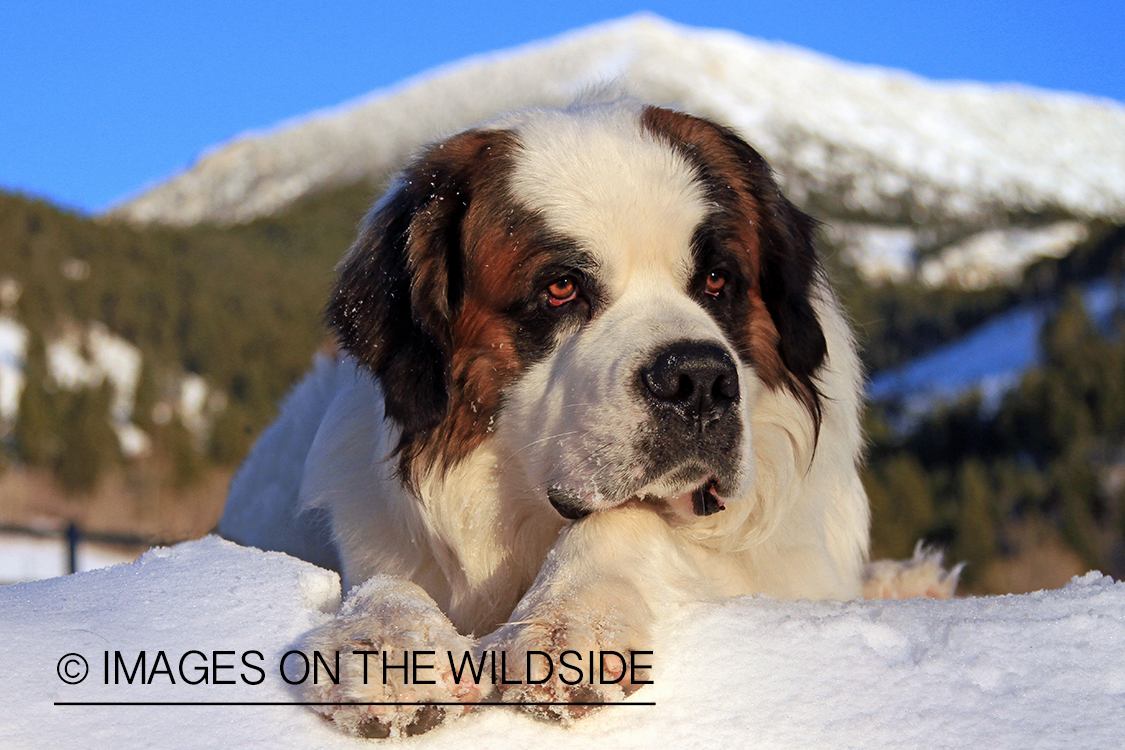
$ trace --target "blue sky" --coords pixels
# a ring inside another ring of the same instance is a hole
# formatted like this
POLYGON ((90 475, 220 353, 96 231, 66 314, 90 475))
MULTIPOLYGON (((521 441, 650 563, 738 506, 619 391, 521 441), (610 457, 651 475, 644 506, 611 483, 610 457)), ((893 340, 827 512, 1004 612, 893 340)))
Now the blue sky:
POLYGON ((446 62, 547 37, 575 28, 645 10, 688 25, 729 28, 755 37, 789 42, 848 60, 905 69, 933 79, 1013 82, 1125 100, 1125 8, 1121 1, 955 0, 922 3, 702 0, 640 4, 607 0, 536 5, 504 0, 470 2, 377 2, 193 0, 189 2, 0 0, 0 186, 40 196, 91 213, 189 165, 203 150, 243 132, 345 101, 446 62))

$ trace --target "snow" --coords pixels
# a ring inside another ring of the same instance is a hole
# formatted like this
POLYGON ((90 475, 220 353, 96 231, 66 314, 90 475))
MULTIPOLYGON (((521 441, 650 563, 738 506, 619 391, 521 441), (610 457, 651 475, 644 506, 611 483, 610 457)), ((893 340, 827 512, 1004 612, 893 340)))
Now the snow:
POLYGON ((846 256, 864 278, 895 281, 903 281, 913 274, 919 241, 915 230, 905 227, 874 225, 859 225, 843 222, 833 222, 822 225, 822 230, 826 238, 835 245, 845 248, 846 256))
POLYGON ((589 91, 624 90, 646 101, 672 104, 735 126, 769 159, 797 204, 815 207, 818 214, 906 226, 925 224, 978 231, 1029 214, 1125 220, 1125 108, 1111 101, 1025 88, 930 82, 903 72, 846 63, 794 47, 755 40, 733 32, 687 28, 644 13, 540 42, 443 67, 357 101, 281 124, 271 131, 246 134, 209 152, 190 168, 119 206, 112 214, 136 221, 184 225, 204 221, 243 221, 272 212, 313 191, 342 182, 383 178, 419 146, 507 111, 537 106, 565 106, 589 91))
POLYGON ((1079 221, 1059 221, 1036 227, 1007 226, 972 232, 960 239, 947 241, 948 227, 944 230, 922 224, 909 226, 873 224, 831 220, 823 225, 822 232, 831 247, 840 248, 865 279, 899 281, 916 278, 931 288, 954 284, 962 288, 979 289, 993 284, 1012 285, 1019 281, 1023 270, 1037 259, 1063 257, 1089 237, 1089 226, 1079 221))
POLYGON ((1021 271, 1032 262, 1042 258, 1057 258, 1066 256, 1078 243, 1088 239, 1088 228, 1079 222, 1065 221, 1031 229, 1024 228, 994 229, 978 233, 961 242, 944 249, 938 257, 928 259, 922 263, 919 272, 920 279, 933 287, 953 283, 965 288, 982 288, 995 283, 1012 284, 1018 281, 1021 271))
MULTIPOLYGON (((945 601, 806 602, 744 597, 695 605, 677 614, 653 651, 660 664, 654 682, 631 697, 656 706, 608 706, 567 729, 537 721, 506 707, 486 707, 406 744, 416 748, 637 747, 871 748, 876 747, 960 748, 1115 747, 1125 731, 1125 585, 1091 572, 1056 592, 945 601)), ((134 564, 0 588, 0 649, 7 689, 0 693, 0 746, 27 748, 349 748, 372 747, 372 741, 343 736, 307 708, 292 705, 60 706, 56 702, 133 701, 294 702, 300 695, 282 680, 275 665, 306 631, 328 619, 340 601, 337 575, 287 556, 208 538, 146 553, 134 564), (113 684, 113 657, 119 650, 130 669, 144 650, 148 672, 162 650, 176 684, 162 671, 148 684, 113 684), (176 670, 185 653, 188 678, 197 679, 203 658, 234 666, 218 673, 234 685, 206 683, 186 685, 176 670), (80 654, 88 660, 89 676, 82 684, 66 685, 56 673, 65 654, 80 654), (241 665, 244 654, 265 678, 255 686, 259 673, 241 665), (111 655, 108 685, 103 677, 105 653, 111 655)))
MULTIPOLYGON (((136 391, 143 364, 143 356, 135 345, 109 331, 104 324, 94 321, 81 328, 73 326, 46 345, 48 371, 57 385, 68 390, 97 387, 107 379, 113 387, 110 407, 110 421, 123 455, 129 459, 148 453, 151 447, 150 436, 132 421, 136 391)), ((24 382, 24 371, 28 333, 23 325, 9 316, 0 315, 0 436, 15 423, 24 382)), ((197 374, 187 373, 180 377, 178 396, 174 405, 165 403, 158 404, 166 413, 163 419, 153 417, 158 424, 166 423, 174 412, 179 414, 185 425, 200 439, 207 434, 212 418, 226 406, 225 394, 211 389, 206 379, 197 374)))
MULTIPOLYGON (((0 584, 35 580, 61 576, 68 572, 68 545, 64 538, 40 538, 10 533, 0 532, 0 584)), ((77 566, 79 571, 88 571, 130 561, 135 557, 106 547, 80 542, 77 551, 77 566)))
MULTIPOLYGON (((147 433, 131 421, 137 387, 143 363, 142 353, 135 345, 109 331, 105 324, 94 321, 81 328, 73 326, 46 345, 47 365, 51 378, 59 387, 69 390, 97 387, 107 379, 112 387, 112 399, 109 410, 110 421, 123 455, 130 459, 147 453, 152 442, 147 433)), ((12 317, 0 315, 0 435, 15 423, 24 383, 24 371, 28 334, 26 327, 12 317)), ((203 404, 207 395, 206 382, 197 375, 184 377, 184 405, 191 426, 201 421, 203 404)))
MULTIPOLYGON (((178 398, 175 405, 175 411, 185 426, 200 442, 205 441, 210 431, 214 416, 227 406, 226 396, 220 391, 212 390, 206 378, 194 373, 187 373, 180 378, 178 398)), ((166 411, 156 423, 166 422, 171 416, 171 411, 166 411)))
POLYGON ((27 342, 27 331, 21 324, 7 316, 0 316, 0 427, 13 424, 18 413, 19 400, 22 393, 24 381, 23 369, 27 342))
POLYGON ((135 394, 143 360, 140 350, 131 343, 112 333, 101 323, 93 322, 80 331, 72 329, 59 338, 47 343, 47 354, 49 372, 58 385, 69 390, 99 386, 107 378, 112 385, 113 395, 110 412, 115 421, 127 422, 132 414, 135 394))
MULTIPOLYGON (((1049 303, 1024 304, 993 318, 965 336, 897 368, 876 374, 869 383, 869 397, 876 401, 900 401, 908 418, 929 412, 937 404, 950 402, 975 389, 981 393, 983 407, 990 409, 996 407, 1004 394, 1018 383, 1024 373, 1040 363, 1039 333, 1051 310, 1049 303)), ((1107 325, 1113 311, 1125 298, 1125 286, 1116 290, 1110 280, 1104 279, 1085 286, 1083 293, 1084 304, 1092 320, 1103 326, 1107 325)))
POLYGON ((937 403, 949 402, 974 389, 979 390, 985 403, 993 403, 1018 382, 1022 373, 1039 363, 1038 335, 1048 313, 1042 304, 1022 307, 997 317, 960 339, 891 371, 877 374, 870 383, 869 396, 876 401, 903 399, 907 413, 919 414, 927 412, 937 403))

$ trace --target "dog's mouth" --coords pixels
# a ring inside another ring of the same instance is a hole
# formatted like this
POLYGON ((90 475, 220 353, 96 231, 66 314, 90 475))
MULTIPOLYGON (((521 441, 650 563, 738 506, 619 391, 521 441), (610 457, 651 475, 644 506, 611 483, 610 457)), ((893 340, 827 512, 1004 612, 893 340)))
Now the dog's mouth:
POLYGON ((691 503, 694 514, 698 516, 707 516, 725 510, 725 504, 716 492, 717 480, 712 477, 701 487, 691 493, 691 503))
MULTIPOLYGON (((668 508, 681 516, 708 516, 726 509, 724 501, 720 495, 718 479, 713 475, 707 477, 701 484, 693 489, 678 493, 669 493, 668 498, 646 493, 633 495, 619 505, 636 501, 668 508)), ((579 520, 595 511, 578 494, 560 487, 549 487, 547 491, 548 500, 560 515, 569 520, 579 520)))
POLYGON ((593 512, 581 499, 577 494, 559 487, 549 487, 546 493, 551 504, 560 515, 569 520, 578 520, 593 512))
POLYGON ((720 493, 718 480, 713 476, 707 478, 702 484, 692 489, 665 497, 650 495, 645 496, 644 501, 663 509, 684 521, 690 520, 694 517, 709 516, 726 509, 725 502, 720 493))

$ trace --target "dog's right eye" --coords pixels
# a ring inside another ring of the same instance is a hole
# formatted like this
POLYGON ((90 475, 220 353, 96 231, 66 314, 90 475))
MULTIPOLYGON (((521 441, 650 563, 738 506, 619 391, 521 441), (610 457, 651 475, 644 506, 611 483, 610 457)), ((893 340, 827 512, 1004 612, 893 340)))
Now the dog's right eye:
POLYGON ((719 270, 714 270, 704 279, 704 293, 712 297, 719 297, 723 290, 728 280, 728 275, 725 271, 719 270))
POLYGON ((564 276, 557 279, 546 287, 547 297, 547 302, 553 307, 558 307, 575 300, 578 296, 579 287, 577 281, 571 276, 564 276))

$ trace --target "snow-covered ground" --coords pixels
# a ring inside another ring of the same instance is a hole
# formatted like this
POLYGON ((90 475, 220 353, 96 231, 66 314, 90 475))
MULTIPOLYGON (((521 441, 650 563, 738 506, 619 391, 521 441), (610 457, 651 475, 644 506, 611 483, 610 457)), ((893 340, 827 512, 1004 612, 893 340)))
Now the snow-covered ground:
MULTIPOLYGON (((69 555, 68 544, 64 538, 39 538, 11 533, 0 532, 0 585, 10 583, 48 578, 64 575, 68 572, 69 555)), ((133 556, 108 547, 79 542, 76 562, 79 571, 88 571, 132 560, 133 556)))
MULTIPOLYGON (((49 341, 46 348, 48 372, 57 386, 70 390, 99 387, 106 379, 111 383, 113 395, 109 416, 123 455, 130 459, 146 454, 151 446, 150 436, 134 423, 134 403, 143 364, 142 354, 135 345, 109 331, 103 323, 92 321, 82 327, 70 326, 59 336, 49 341)), ((226 405, 226 395, 213 389, 203 376, 189 373, 180 377, 178 397, 158 402, 150 416, 158 424, 165 424, 175 413, 191 431, 201 439, 208 434, 213 419, 226 405)), ((0 437, 15 424, 24 383, 25 358, 29 335, 24 325, 10 315, 0 314, 0 437)))
MULTIPOLYGON (((681 613, 654 650, 660 671, 632 700, 656 706, 609 706, 568 729, 541 722, 506 707, 482 707, 464 719, 400 744, 418 748, 635 747, 890 748, 1120 748, 1125 728, 1125 586, 1092 572, 1061 590, 1027 595, 945 601, 787 602, 755 597, 700 603, 681 613)), ((276 665, 307 630, 324 621, 338 604, 340 592, 336 575, 278 553, 265 553, 209 538, 147 553, 131 565, 0 588, 0 646, 5 688, 0 694, 0 748, 32 748, 360 748, 375 742, 343 736, 306 707, 291 705, 300 695, 282 680, 276 665), (160 666, 150 684, 114 682, 115 653, 132 669, 144 650, 147 673, 160 666), (229 705, 103 705, 124 702, 221 702, 229 705), (63 681, 81 673, 79 661, 68 653, 83 656, 89 673, 79 685, 63 681), (199 671, 214 660, 230 669, 199 671), (234 684, 214 684, 215 675, 234 684)))

